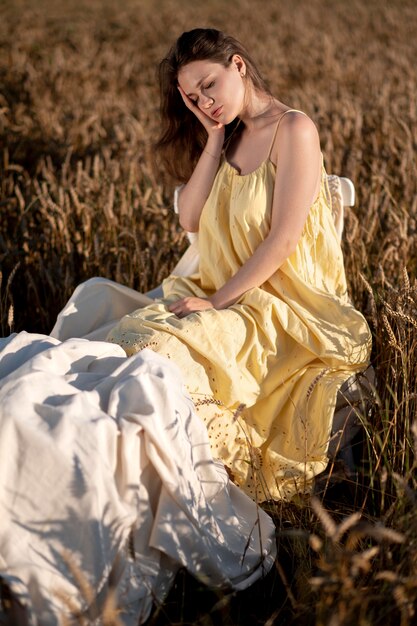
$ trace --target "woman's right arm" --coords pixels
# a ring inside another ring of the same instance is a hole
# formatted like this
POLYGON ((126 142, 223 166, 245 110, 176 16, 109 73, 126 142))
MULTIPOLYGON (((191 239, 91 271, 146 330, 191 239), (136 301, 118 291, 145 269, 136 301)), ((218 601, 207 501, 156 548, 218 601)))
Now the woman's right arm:
POLYGON ((184 185, 179 193, 178 200, 179 221, 182 227, 189 232, 198 232, 200 216, 204 205, 211 190, 219 165, 224 139, 225 130, 223 124, 217 124, 202 111, 198 107, 179 87, 180 92, 186 106, 197 116, 208 132, 208 137, 206 145, 188 182, 184 185))

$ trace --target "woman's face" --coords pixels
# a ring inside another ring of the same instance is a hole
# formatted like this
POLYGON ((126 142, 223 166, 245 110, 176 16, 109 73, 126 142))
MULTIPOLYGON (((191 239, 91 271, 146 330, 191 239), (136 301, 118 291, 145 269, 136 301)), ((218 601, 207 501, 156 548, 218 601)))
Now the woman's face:
POLYGON ((214 120, 225 125, 231 122, 240 115, 244 107, 245 95, 245 83, 242 75, 246 70, 245 64, 239 55, 234 55, 229 66, 225 67, 219 63, 206 60, 193 61, 182 67, 178 74, 178 83, 184 91, 198 107, 214 120))

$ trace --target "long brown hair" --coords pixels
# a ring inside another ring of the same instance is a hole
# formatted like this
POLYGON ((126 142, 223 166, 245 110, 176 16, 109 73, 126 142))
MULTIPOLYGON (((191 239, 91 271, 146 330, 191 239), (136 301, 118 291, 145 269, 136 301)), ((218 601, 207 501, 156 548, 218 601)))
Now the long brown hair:
MULTIPOLYGON (((259 72, 253 60, 241 43, 234 38, 212 28, 198 28, 182 34, 159 65, 161 132, 155 147, 162 163, 168 173, 177 181, 185 182, 189 179, 207 140, 207 133, 196 117, 184 104, 177 88, 179 70, 188 63, 199 60, 208 60, 219 63, 225 67, 229 66, 235 54, 239 54, 246 63, 246 76, 256 90, 270 94, 269 87, 259 72)), ((225 144, 236 126, 237 120, 227 125, 225 131, 225 144)))

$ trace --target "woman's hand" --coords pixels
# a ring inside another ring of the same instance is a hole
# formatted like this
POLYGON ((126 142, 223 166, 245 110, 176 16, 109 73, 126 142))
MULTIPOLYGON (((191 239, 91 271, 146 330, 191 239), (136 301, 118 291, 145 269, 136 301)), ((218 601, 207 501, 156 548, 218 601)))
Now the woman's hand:
POLYGON ((186 93, 178 83, 178 89, 185 105, 203 126, 208 135, 206 144, 199 157, 191 177, 182 189, 178 197, 179 219, 181 225, 187 232, 197 232, 199 228, 199 222, 202 210, 211 190, 221 159, 225 135, 225 128, 223 124, 212 119, 186 93))
POLYGON ((221 122, 217 122, 210 117, 200 109, 196 103, 186 94, 179 84, 177 86, 180 93, 183 101, 185 105, 198 119, 202 124, 206 130, 209 136, 212 134, 219 135, 224 141, 225 127, 221 122))
POLYGON ((206 310, 214 308, 212 303, 208 299, 196 297, 185 297, 175 302, 168 306, 169 311, 181 318, 186 316, 193 312, 197 312, 206 310))

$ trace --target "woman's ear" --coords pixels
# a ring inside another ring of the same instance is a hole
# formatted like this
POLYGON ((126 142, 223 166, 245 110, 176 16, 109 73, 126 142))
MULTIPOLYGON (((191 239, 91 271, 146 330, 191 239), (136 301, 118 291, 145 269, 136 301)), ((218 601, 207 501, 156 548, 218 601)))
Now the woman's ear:
POLYGON ((235 65, 241 76, 245 76, 246 72, 246 65, 244 61, 240 55, 236 54, 232 56, 232 63, 235 65))

